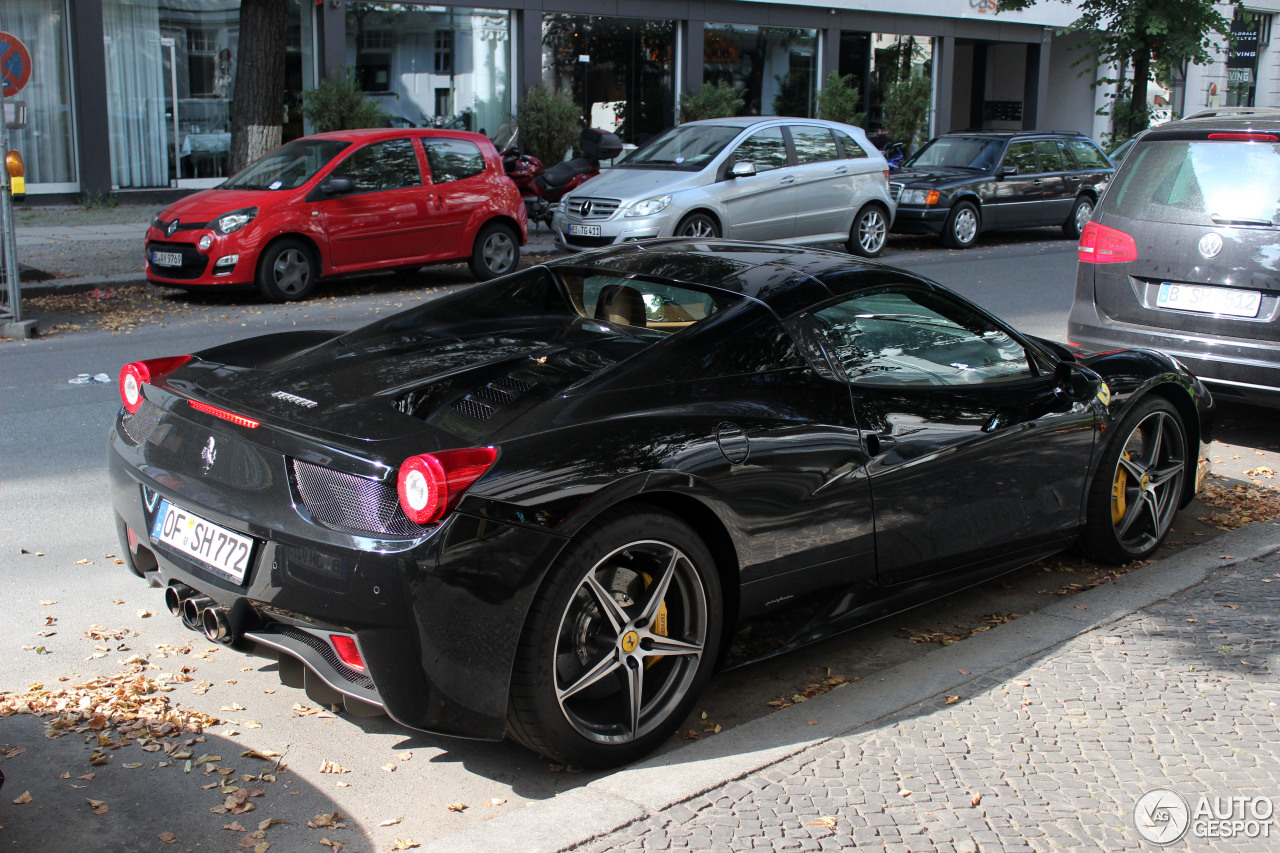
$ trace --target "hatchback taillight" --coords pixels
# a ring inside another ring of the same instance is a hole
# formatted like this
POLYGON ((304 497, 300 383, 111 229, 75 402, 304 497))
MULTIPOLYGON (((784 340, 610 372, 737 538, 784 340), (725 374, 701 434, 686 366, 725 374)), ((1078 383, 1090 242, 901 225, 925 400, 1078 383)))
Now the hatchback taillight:
POLYGON ((1114 228, 1091 221, 1084 226, 1079 243, 1078 255, 1080 262, 1101 264, 1106 263, 1131 262, 1138 258, 1136 244, 1132 236, 1127 233, 1114 228))
POLYGON ((127 364, 122 368, 119 379, 119 392, 125 409, 131 414, 136 412, 142 401, 142 386, 163 375, 173 371, 191 359, 191 355, 185 355, 140 361, 127 364))
POLYGON ((403 462, 398 472, 397 491, 401 506, 410 520, 421 525, 430 524, 438 520, 461 499, 464 492, 491 467, 497 456, 496 447, 484 447, 452 450, 413 456, 403 462))

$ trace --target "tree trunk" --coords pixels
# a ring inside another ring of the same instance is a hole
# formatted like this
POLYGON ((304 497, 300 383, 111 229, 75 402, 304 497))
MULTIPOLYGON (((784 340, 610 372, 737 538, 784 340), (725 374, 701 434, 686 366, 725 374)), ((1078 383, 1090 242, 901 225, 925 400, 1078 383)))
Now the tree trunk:
POLYGON ((1127 135, 1131 136, 1146 128, 1150 118, 1147 109, 1147 92, 1150 69, 1151 50, 1144 39, 1143 46, 1136 51, 1133 57, 1134 79, 1128 121, 1127 135))
POLYGON ((241 0, 239 19, 239 49, 231 112, 231 172, 235 173, 280 144, 282 135, 287 25, 287 0, 241 0))

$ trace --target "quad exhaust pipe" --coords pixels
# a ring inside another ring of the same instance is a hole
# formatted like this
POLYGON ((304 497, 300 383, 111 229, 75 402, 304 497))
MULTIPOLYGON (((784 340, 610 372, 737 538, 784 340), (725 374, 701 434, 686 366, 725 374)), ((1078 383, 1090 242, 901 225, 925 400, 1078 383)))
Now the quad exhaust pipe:
POLYGON ((226 643, 230 642, 230 629, 225 608, 215 606, 205 607, 201 614, 201 625, 204 636, 211 641, 226 643))
POLYGON ((166 588, 164 599, 167 607, 172 614, 179 617, 187 628, 202 633, 209 640, 226 644, 232 643, 235 639, 231 629, 228 609, 217 604, 210 598, 181 583, 173 583, 166 588))
POLYGON ((167 586, 164 596, 165 603, 170 613, 175 616, 181 617, 183 613, 183 606, 186 600, 197 594, 187 585, 180 583, 175 583, 167 586))
POLYGON ((195 631, 202 631, 202 614, 204 610, 213 606, 213 601, 206 596, 197 594, 189 597, 182 603, 181 616, 184 625, 188 628, 195 631))

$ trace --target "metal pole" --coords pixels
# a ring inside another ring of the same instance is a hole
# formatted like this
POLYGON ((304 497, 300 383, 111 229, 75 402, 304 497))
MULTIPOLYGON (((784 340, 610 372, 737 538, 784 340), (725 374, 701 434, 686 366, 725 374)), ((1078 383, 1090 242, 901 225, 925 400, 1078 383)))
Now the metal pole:
MULTIPOLYGON (((14 222, 10 180, 7 168, 0 168, 0 247, 3 251, 3 266, 6 280, 8 296, 8 313, 12 313, 12 319, 15 323, 21 321, 21 299, 18 266, 16 252, 16 234, 14 222)), ((5 157, 10 149, 8 126, 5 108, 6 104, 2 81, 0 81, 0 158, 5 157)))

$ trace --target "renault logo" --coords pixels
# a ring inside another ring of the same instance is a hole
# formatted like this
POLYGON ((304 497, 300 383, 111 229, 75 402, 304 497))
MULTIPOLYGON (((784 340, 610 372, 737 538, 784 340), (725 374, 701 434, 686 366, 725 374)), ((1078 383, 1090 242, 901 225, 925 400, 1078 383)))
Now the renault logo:
POLYGON ((1223 247, 1223 239, 1217 232, 1209 232, 1202 237, 1198 244, 1198 249, 1202 256, 1207 259, 1213 258, 1219 254, 1223 247))
POLYGON ((166 227, 165 230, 166 236, 171 237, 175 232, 179 224, 179 220, 176 216, 166 227))

